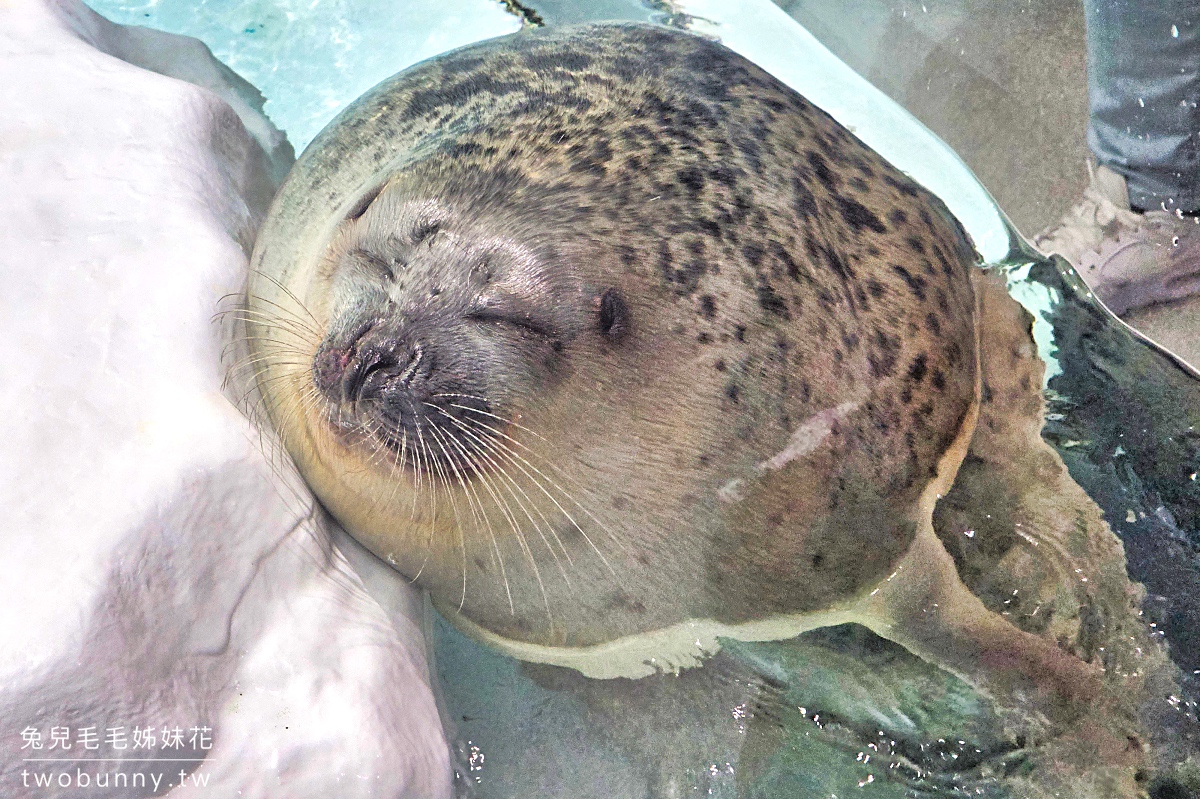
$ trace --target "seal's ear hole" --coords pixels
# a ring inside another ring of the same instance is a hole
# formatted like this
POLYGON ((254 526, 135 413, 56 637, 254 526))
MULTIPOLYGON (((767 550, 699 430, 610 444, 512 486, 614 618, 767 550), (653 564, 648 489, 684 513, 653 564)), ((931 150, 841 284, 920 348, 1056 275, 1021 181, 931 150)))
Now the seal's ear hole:
POLYGON ((346 221, 353 221, 359 219, 364 214, 367 209, 382 192, 384 185, 382 184, 371 189, 361 196, 346 215, 346 221))
POLYGON ((610 288, 603 293, 599 299, 599 329, 605 335, 614 338, 619 336, 628 328, 628 307, 615 289, 610 288))

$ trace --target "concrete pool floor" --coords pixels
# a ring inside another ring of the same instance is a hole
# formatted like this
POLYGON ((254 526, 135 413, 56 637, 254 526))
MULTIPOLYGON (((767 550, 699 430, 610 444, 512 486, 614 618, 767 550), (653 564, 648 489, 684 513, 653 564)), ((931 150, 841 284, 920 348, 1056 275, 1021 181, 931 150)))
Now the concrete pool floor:
MULTIPOLYGON (((956 0, 777 0, 778 4, 848 64, 915 115, 963 158, 1016 226, 1028 238, 1057 220, 1079 197, 1087 183, 1087 112, 1084 19, 1081 0, 1021 0, 1009 3, 984 3, 956 0)), ((1193 364, 1200 364, 1200 297, 1134 312, 1125 320, 1193 364)))

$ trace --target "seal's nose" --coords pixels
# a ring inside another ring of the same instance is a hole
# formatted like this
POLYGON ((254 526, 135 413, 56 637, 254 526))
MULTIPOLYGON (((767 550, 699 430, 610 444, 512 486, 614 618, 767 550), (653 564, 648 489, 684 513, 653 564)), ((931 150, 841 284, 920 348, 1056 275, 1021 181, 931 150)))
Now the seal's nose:
POLYGON ((394 331, 376 329, 367 329, 347 343, 340 346, 325 344, 317 354, 313 363, 314 378, 318 388, 329 399, 339 402, 353 402, 384 396, 397 390, 412 390, 415 379, 429 372, 430 360, 422 343, 396 335, 394 331))
POLYGON ((425 364, 425 350, 421 344, 404 342, 392 337, 384 337, 365 343, 349 358, 340 382, 343 401, 351 402, 379 397, 399 389, 409 389, 425 364))

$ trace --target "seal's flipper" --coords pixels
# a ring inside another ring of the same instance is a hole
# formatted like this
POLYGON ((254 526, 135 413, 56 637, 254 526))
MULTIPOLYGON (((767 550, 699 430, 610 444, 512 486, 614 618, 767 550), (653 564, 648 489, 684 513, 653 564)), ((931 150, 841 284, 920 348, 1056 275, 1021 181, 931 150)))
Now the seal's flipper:
MULTIPOLYGON (((995 342, 986 341, 987 320, 1010 316, 1014 305, 1000 282, 981 274, 974 282, 976 294, 976 403, 938 465, 938 472, 923 493, 916 510, 918 532, 914 542, 892 576, 867 597, 862 606, 863 621, 870 629, 967 680, 1005 705, 1032 706, 1052 721, 1064 721, 1078 715, 1078 703, 1093 700, 1101 688, 1100 670, 1059 649, 1054 642, 1023 631, 991 610, 962 582, 951 557, 935 533, 933 519, 937 503, 950 492, 981 424, 990 425, 994 419, 980 415, 992 392, 984 386, 989 364, 985 365, 983 353, 995 342)), ((1017 322, 1015 330, 1028 330, 1017 322)), ((1014 320, 1004 319, 1012 329, 1014 320)), ((1040 403, 1035 405, 1040 421, 1040 403)))

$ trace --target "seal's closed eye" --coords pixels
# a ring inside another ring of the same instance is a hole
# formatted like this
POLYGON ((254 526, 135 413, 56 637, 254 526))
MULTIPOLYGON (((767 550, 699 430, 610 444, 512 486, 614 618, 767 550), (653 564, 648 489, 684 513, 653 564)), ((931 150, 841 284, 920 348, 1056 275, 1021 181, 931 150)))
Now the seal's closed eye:
POLYGON ((345 217, 345 221, 354 221, 360 219, 370 205, 375 201, 386 185, 386 182, 383 182, 363 194, 347 213, 345 217))

